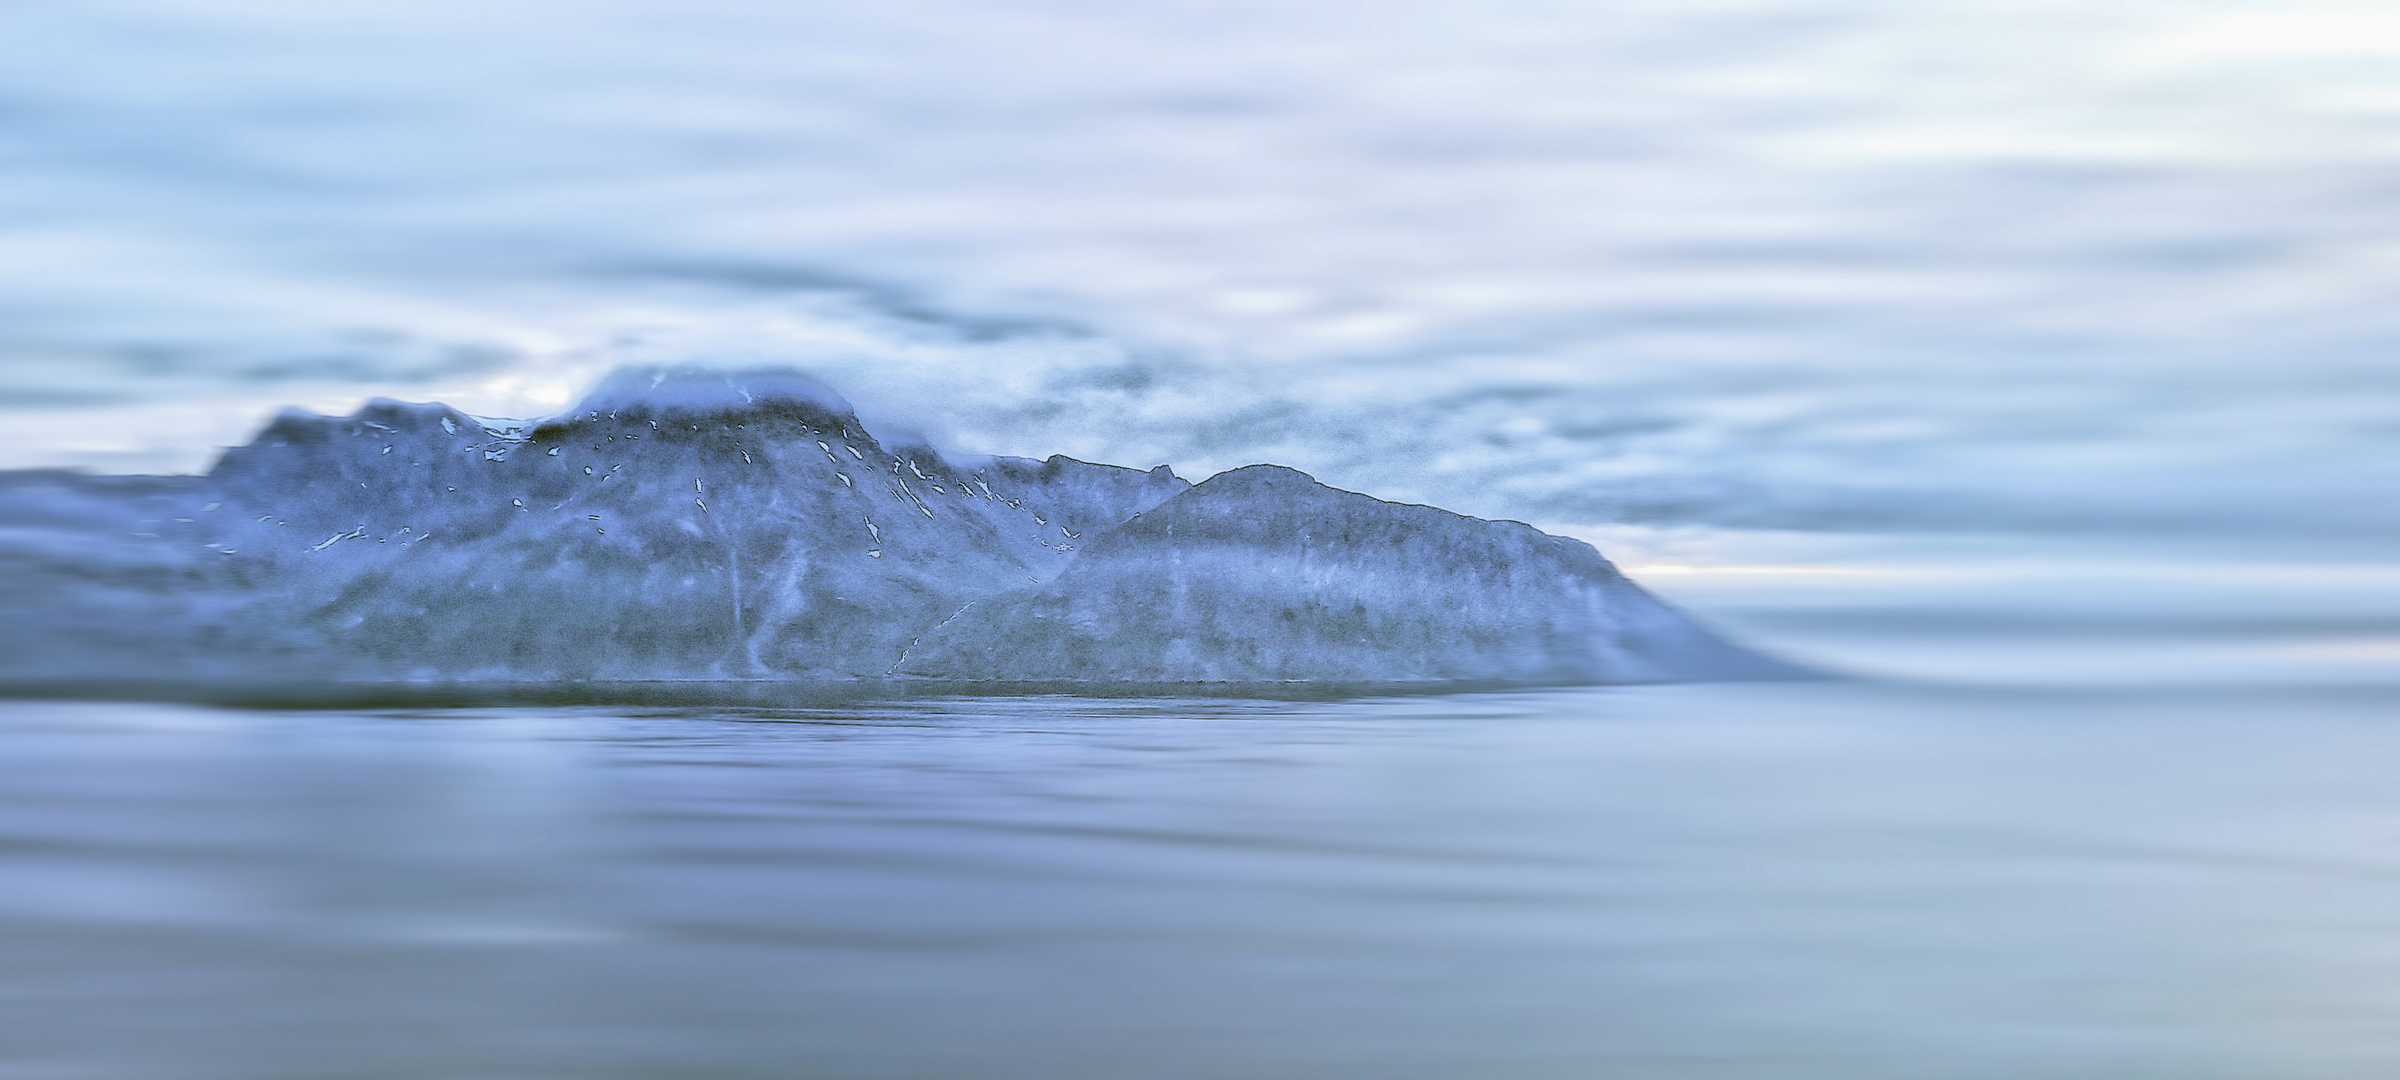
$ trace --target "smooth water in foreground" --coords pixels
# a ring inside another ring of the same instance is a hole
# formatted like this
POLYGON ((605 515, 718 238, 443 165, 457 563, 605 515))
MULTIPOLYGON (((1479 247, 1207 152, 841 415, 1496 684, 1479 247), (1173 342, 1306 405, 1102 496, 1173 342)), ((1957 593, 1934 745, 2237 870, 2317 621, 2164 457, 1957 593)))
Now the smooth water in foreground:
POLYGON ((1081 1077, 2200 1078, 2373 1077, 2400 1066, 2400 693, 2388 686, 2196 690, 1967 688, 1864 682, 1636 687, 1337 701, 943 699, 787 709, 550 707, 312 712, 84 702, 0 703, 0 1077, 19 1078, 1081 1077))

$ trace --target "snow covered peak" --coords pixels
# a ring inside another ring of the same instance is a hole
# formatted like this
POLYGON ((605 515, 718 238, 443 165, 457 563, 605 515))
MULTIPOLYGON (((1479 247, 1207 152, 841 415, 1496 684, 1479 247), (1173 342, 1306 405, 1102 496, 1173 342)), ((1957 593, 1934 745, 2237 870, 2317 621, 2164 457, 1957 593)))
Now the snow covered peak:
POLYGON ((1284 466, 1264 464, 1254 464, 1220 472, 1201 482, 1213 493, 1247 492, 1253 490, 1290 488, 1295 494, 1314 490, 1335 491, 1302 471, 1284 466))
POLYGON ((821 411, 839 419, 855 419, 855 409, 842 395, 819 381, 789 368, 726 369, 694 365, 652 365, 619 368, 606 377, 563 419, 597 414, 664 415, 674 413, 714 413, 794 405, 821 411))

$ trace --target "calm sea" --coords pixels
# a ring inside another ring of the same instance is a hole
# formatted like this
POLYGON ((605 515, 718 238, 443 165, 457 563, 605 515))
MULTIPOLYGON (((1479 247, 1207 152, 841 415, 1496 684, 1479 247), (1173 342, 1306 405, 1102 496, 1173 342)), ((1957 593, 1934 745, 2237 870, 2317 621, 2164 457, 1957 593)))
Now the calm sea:
POLYGON ((1908 674, 1797 684, 1651 686, 1333 700, 950 698, 817 705, 292 709, 31 700, 0 704, 0 1075, 13 1080, 420 1078, 1709 1078, 1713 1080, 2370 1078, 2400 1069, 2400 703, 2387 661, 2349 669, 2189 664, 2174 680, 2102 679, 2033 655, 2348 655, 2325 634, 2353 625, 2318 607, 2313 640, 2251 604, 2245 631, 2182 616, 2183 635, 2114 622, 2017 627, 2014 652, 1993 641, 2005 586, 1946 635, 1851 593, 1808 625, 1799 593, 1694 591, 1751 633, 1844 649, 1853 668, 1939 646, 2014 681, 1908 674))

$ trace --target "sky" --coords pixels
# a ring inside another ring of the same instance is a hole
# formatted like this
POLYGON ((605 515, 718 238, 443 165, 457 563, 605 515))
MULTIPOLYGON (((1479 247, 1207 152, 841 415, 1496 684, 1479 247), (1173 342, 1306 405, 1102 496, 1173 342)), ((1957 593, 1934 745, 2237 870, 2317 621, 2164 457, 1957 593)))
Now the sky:
POLYGON ((481 415, 527 417, 563 408, 614 365, 653 362, 787 363, 817 373, 882 425, 962 450, 1171 466, 1191 479, 1259 460, 1294 465, 1340 487, 1597 537, 1863 537, 2067 537, 2376 550, 2392 537, 2400 392, 2400 12, 2376 3, 1725 0, 1114 3, 366 0, 93 0, 0 8, 0 466, 197 472, 286 403, 345 413, 370 396, 446 401, 481 415))

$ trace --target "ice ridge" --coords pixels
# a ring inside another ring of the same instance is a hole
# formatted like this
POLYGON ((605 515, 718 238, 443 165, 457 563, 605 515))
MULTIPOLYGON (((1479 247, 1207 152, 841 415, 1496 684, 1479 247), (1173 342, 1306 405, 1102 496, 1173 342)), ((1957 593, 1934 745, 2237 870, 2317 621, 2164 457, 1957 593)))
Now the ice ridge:
POLYGON ((0 474, 0 684, 117 680, 539 682, 723 679, 835 684, 887 680, 1006 684, 1614 682, 1787 675, 1792 669, 1722 641, 1640 590, 1585 544, 1532 529, 1333 490, 1292 469, 1253 465, 1191 485, 1164 466, 1144 471, 1055 457, 947 459, 921 444, 879 441, 838 393, 792 371, 652 368, 616 372, 566 414, 498 429, 447 406, 376 399, 344 418, 287 409, 203 477, 123 478, 51 472, 0 474))

